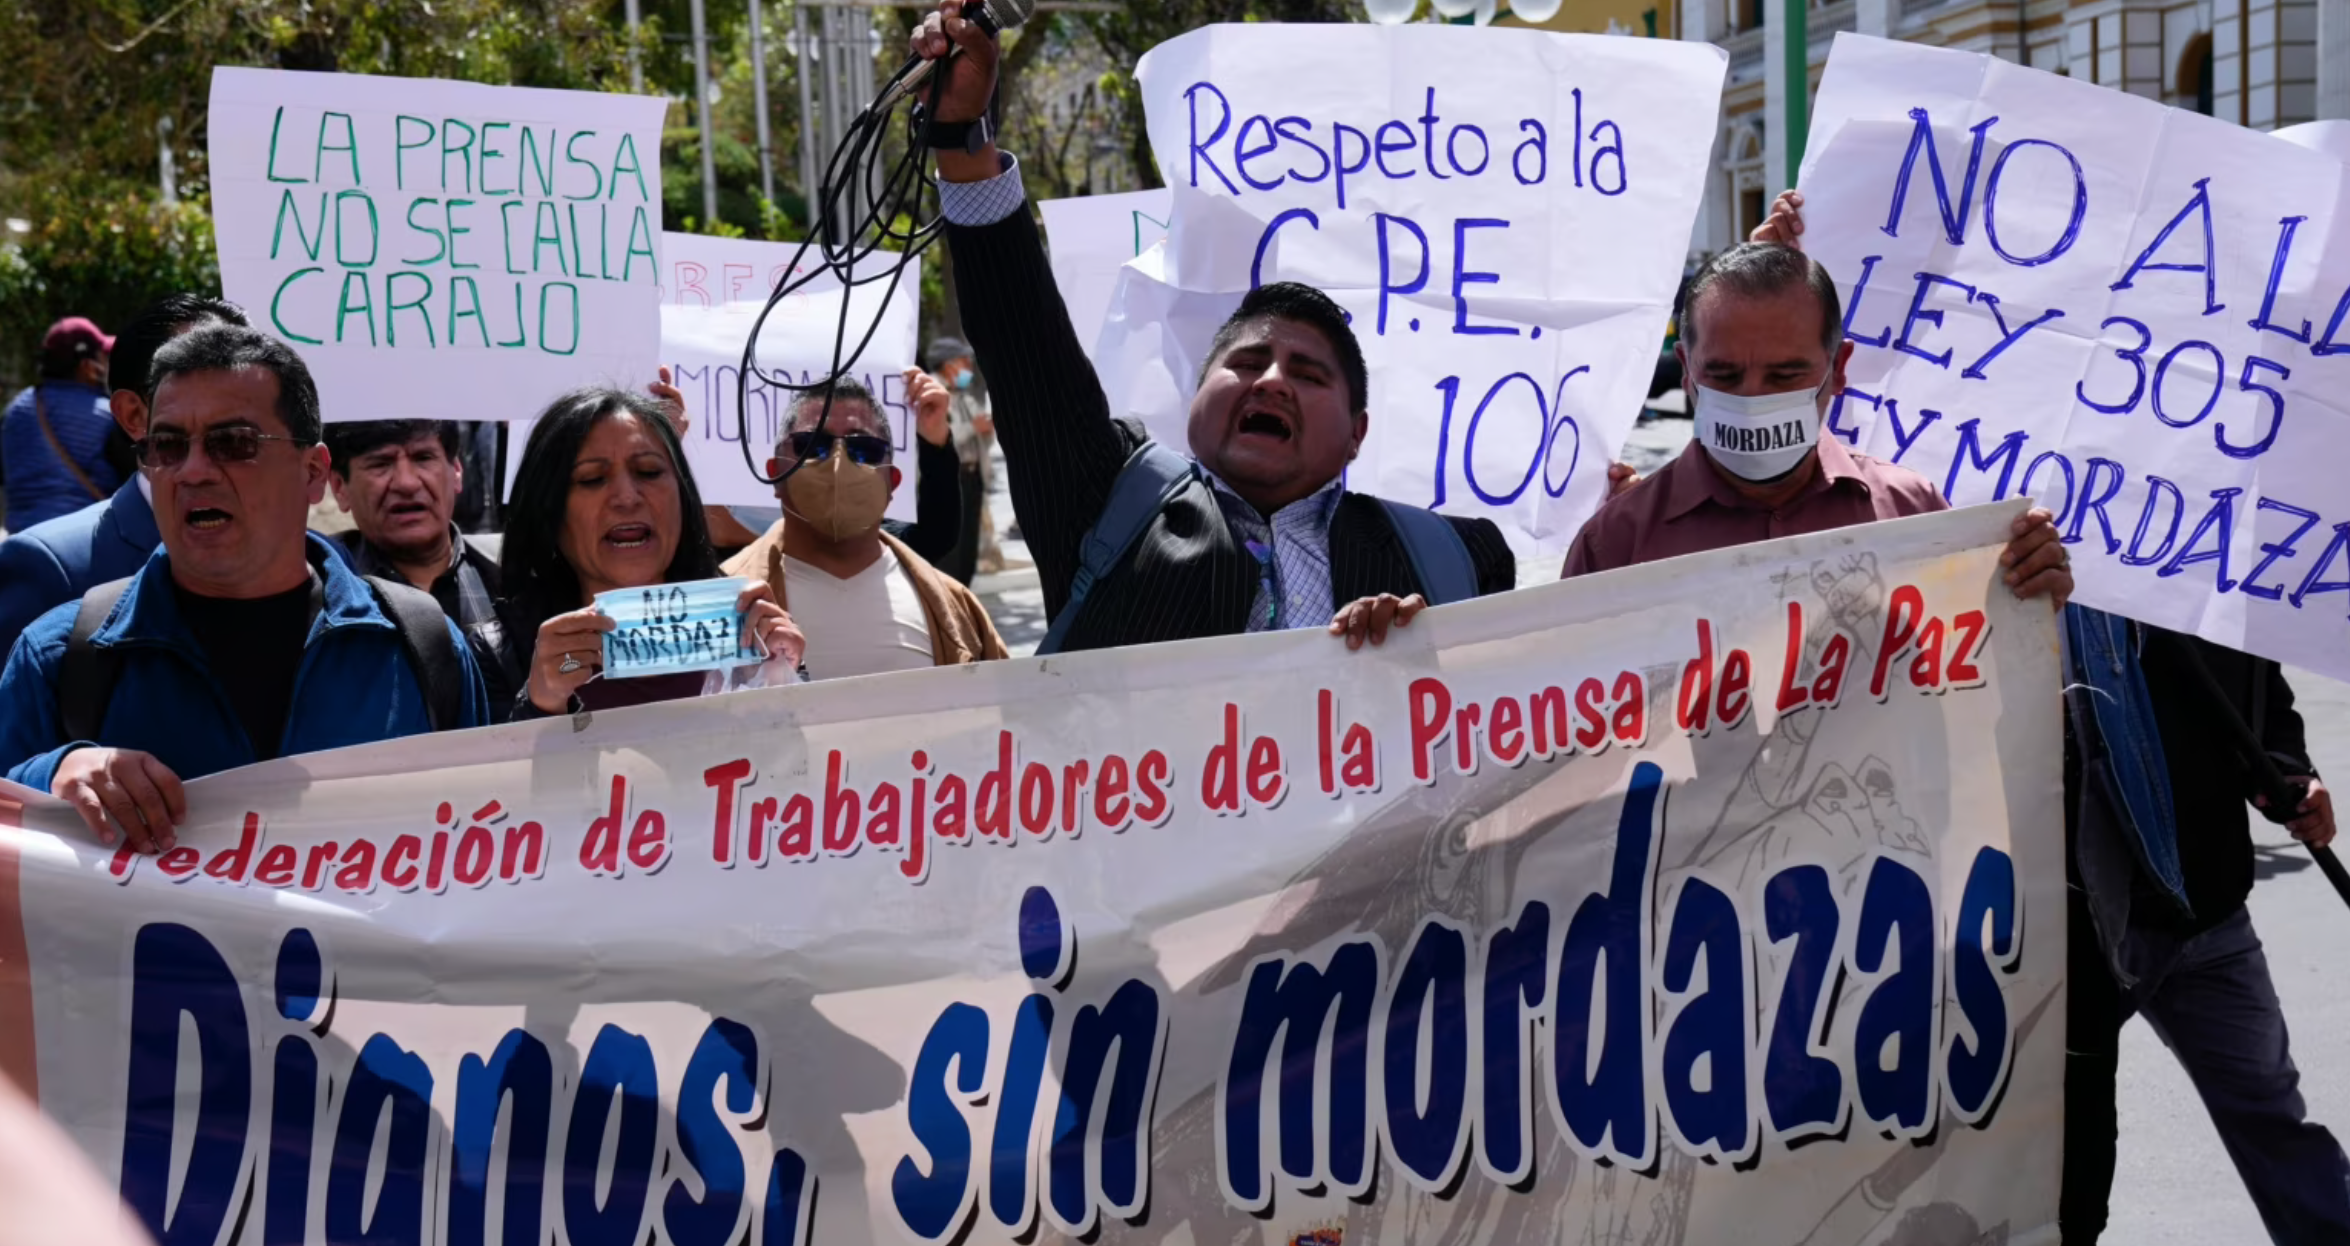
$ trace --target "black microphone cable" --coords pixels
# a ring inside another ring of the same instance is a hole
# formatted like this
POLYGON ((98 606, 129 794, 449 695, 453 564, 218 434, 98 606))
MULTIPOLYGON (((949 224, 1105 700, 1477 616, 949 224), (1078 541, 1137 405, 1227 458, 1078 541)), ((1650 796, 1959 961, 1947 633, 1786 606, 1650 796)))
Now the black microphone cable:
POLYGON ((831 386, 847 374, 875 337, 906 271, 943 230, 937 215, 923 216, 927 191, 933 207, 937 199, 929 184, 922 117, 935 114, 946 76, 933 72, 919 108, 907 111, 905 151, 894 161, 886 161, 883 142, 897 79, 855 117, 829 158, 813 201, 811 228, 751 328, 737 380, 739 447, 749 472, 764 484, 778 486, 802 465, 798 458, 774 478, 766 475, 753 454, 749 432, 749 398, 755 382, 794 395, 822 389, 827 392, 813 431, 824 432, 832 406, 831 386), (759 337, 769 316, 783 300, 827 273, 839 280, 841 299, 829 369, 818 379, 794 381, 788 372, 767 372, 758 363, 759 337), (886 282, 882 297, 853 347, 849 346, 854 289, 886 282), (859 275, 862 263, 886 247, 898 253, 887 267, 859 275), (812 248, 822 261, 802 273, 801 264, 812 248), (866 207, 858 212, 852 193, 860 189, 866 207))

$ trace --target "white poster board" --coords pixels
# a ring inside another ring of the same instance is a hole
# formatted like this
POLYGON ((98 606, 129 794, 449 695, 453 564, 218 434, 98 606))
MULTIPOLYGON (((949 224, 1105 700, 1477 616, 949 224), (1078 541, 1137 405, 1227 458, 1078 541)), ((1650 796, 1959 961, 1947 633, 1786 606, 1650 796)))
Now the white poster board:
POLYGON ((1161 189, 1040 201, 1055 282, 1080 341, 1093 346, 1102 332, 1123 266, 1164 239, 1172 216, 1173 191, 1161 189))
POLYGON ((2350 236, 2338 213, 2346 170, 2335 155, 2101 87, 2015 66, 1994 57, 1839 35, 1819 96, 1801 185, 1807 200, 1806 246, 1838 279, 1853 349, 1847 393, 1831 412, 1831 430, 1859 449, 1921 471, 1957 505, 2028 494, 2058 513, 2084 603, 2273 658, 2350 678, 2350 511, 2342 487, 2349 464, 2350 236))
POLYGON ((1154 151, 1174 201, 1168 240, 1125 268, 1094 356, 1115 414, 1139 416, 1168 445, 1187 446, 1185 415, 1212 331, 1253 285, 1291 279, 1323 289, 1348 310, 1368 362, 1370 430, 1347 487, 1402 502, 1496 520, 1522 557, 1562 551, 1603 496, 1605 476, 1647 393, 1707 172, 1726 60, 1720 49, 1699 43, 1453 27, 1247 24, 1199 29, 1151 50, 1138 68, 1154 151))
POLYGON ((657 341, 661 210, 659 138, 668 101, 654 97, 494 86, 461 82, 220 67, 213 72, 208 128, 214 219, 223 290, 256 324, 295 346, 314 373, 326 420, 411 418, 524 419, 562 391, 592 382, 623 384, 651 374, 657 341))

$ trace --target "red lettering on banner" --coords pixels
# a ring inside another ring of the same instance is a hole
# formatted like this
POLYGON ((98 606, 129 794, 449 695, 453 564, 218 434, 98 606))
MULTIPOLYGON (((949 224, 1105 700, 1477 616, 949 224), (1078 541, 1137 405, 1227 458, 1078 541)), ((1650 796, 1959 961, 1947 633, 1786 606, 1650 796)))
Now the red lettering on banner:
POLYGON ((1141 826, 1155 826, 1164 822, 1172 812, 1172 805, 1166 789, 1171 779, 1171 771, 1167 757, 1157 749, 1145 753, 1137 766, 1136 777, 1140 797, 1134 809, 1134 819, 1141 826))
POLYGON ((1129 766, 1123 757, 1114 754, 1104 757, 1094 791, 1094 815, 1096 824, 1113 833, 1123 831, 1131 818, 1131 805, 1126 794, 1129 788, 1129 766))
POLYGON ((657 810, 648 810, 638 815, 629 837, 628 858, 632 865, 647 874, 657 873, 669 861, 670 845, 663 814, 657 810))
POLYGON ((1013 837, 1011 828, 1014 772, 1016 751, 1014 737, 1009 730, 999 733, 997 766, 983 776, 979 783, 973 825, 978 835, 1008 841, 1013 837))
POLYGON ((903 833, 901 824, 900 791, 896 783, 884 782, 876 786, 868 803, 869 816, 865 831, 865 839, 878 847, 894 849, 900 845, 903 833))
POLYGON ((181 846, 161 854, 157 861, 157 869, 176 882, 183 882, 196 873, 202 854, 194 847, 181 846))
POLYGON ((365 894, 374 891, 375 873, 378 853, 374 842, 362 839, 354 841, 344 851, 333 883, 339 890, 355 894, 365 894))
POLYGON ((802 861, 815 857, 814 829, 815 813, 813 802, 805 794, 795 794, 785 803, 783 825, 777 841, 777 856, 788 861, 802 861))
POLYGON ((1054 777, 1050 769, 1040 763, 1030 762, 1022 769, 1019 790, 1019 819, 1022 829, 1032 836, 1048 839, 1053 829, 1054 777))
POLYGON ((713 766, 704 771, 704 784, 717 792, 712 845, 712 860, 721 867, 732 868, 736 828, 735 812, 739 793, 753 779, 754 771, 750 760, 743 758, 713 766))
POLYGON ((299 858, 299 852, 291 845, 278 844, 268 847, 263 853, 253 875, 256 882, 268 887, 287 887, 293 882, 299 858))
POLYGON ((828 756, 823 805, 823 848, 829 856, 850 856, 858 849, 863 800, 859 793, 845 782, 846 761, 840 750, 831 750, 828 756))
POLYGON ((581 842, 579 864, 593 875, 601 877, 620 877, 623 872, 620 853, 623 825, 628 809, 626 776, 615 774, 611 780, 608 812, 593 820, 581 842))
POLYGON ((1080 759, 1063 767, 1063 787, 1060 824, 1062 832, 1069 838, 1078 838, 1081 832, 1085 793, 1089 780, 1091 768, 1089 761, 1080 759))
POLYGON ((259 812, 247 812, 237 847, 218 852, 205 867, 205 874, 210 877, 239 885, 244 884, 261 835, 262 821, 259 812))
POLYGON ((421 854, 421 840, 413 834, 403 834, 394 839, 382 862, 382 877, 384 882, 403 892, 415 891, 419 883, 417 863, 421 854))

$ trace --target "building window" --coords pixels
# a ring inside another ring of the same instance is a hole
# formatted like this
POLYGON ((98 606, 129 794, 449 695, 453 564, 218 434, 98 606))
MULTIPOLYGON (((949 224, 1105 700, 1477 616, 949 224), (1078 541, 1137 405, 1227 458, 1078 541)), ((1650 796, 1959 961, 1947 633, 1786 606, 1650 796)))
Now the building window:
POLYGON ((1737 0, 1740 31, 1761 29, 1767 19, 1767 9, 1766 0, 1737 0))
POLYGON ((1766 200, 1764 189, 1756 188, 1739 191, 1738 199, 1737 240, 1743 240, 1762 224, 1765 218, 1766 200))
POLYGON ((2195 112, 2211 116, 2214 108, 2213 85, 2213 43, 2209 33, 2200 33, 2191 38, 2182 53, 2178 67, 2176 89, 2181 105, 2191 107, 2195 112))

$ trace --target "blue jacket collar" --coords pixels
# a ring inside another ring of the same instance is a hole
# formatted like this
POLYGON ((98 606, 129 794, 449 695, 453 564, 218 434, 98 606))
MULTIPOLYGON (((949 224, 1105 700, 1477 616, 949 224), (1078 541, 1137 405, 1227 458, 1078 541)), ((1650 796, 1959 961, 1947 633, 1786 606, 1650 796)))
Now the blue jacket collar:
POLYGON ((121 540, 143 551, 154 551, 160 547, 160 534, 151 504, 139 488, 139 479, 135 476, 119 488, 107 504, 106 517, 121 540))
MULTIPOLYGON (((93 646, 146 643, 181 646, 188 637, 179 615, 170 575, 168 550, 158 546, 106 621, 92 637, 93 646)), ((305 533, 307 558, 321 587, 320 610, 308 636, 311 644, 333 629, 356 626, 393 627, 370 586, 317 533, 305 533)))

